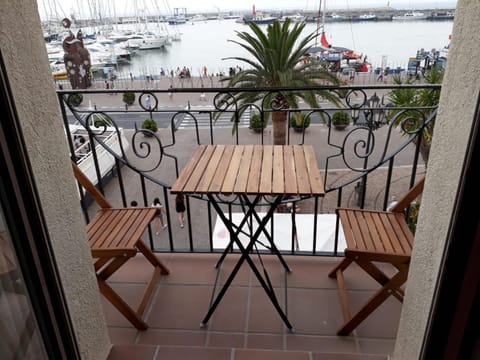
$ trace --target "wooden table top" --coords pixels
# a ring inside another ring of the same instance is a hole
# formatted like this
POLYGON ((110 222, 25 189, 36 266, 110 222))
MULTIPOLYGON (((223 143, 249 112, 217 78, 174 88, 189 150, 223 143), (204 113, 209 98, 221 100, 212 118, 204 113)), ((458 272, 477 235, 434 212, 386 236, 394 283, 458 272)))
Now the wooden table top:
POLYGON ((324 196, 324 187, 312 145, 199 145, 173 185, 171 191, 173 193, 202 194, 242 194, 324 196))

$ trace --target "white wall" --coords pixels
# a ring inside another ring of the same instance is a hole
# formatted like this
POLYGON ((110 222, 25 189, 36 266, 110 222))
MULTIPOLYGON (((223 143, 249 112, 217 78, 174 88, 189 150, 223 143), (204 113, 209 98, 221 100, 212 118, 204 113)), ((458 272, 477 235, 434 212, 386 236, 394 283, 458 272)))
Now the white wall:
POLYGON ((419 359, 433 296, 443 254, 457 189, 478 97, 480 92, 480 68, 478 64, 480 57, 479 37, 480 29, 480 0, 458 0, 451 43, 445 76, 443 82, 439 111, 436 123, 419 220, 406 292, 393 359, 403 360, 408 359, 419 359))
POLYGON ((107 357, 111 345, 109 340, 98 288, 93 269, 90 251, 86 239, 84 218, 80 210, 76 187, 73 177, 61 117, 51 76, 37 8, 36 0, 9 1, 0 0, 0 48, 3 55, 16 107, 23 131, 50 237, 57 262, 70 313, 79 345, 82 359, 102 359, 107 357))

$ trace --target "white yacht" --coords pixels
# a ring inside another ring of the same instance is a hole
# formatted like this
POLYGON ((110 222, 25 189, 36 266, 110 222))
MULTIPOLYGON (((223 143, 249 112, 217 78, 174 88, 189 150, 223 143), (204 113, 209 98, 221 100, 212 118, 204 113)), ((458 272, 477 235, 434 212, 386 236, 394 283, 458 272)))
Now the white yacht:
POLYGON ((159 48, 165 47, 168 41, 168 37, 164 35, 160 35, 150 31, 145 31, 143 32, 136 33, 129 36, 126 42, 128 46, 138 46, 138 50, 158 49, 159 48))
POLYGON ((401 21, 410 20, 423 20, 427 19, 427 15, 422 12, 408 12, 402 15, 392 17, 392 20, 403 20, 401 21))
POLYGON ((197 14, 195 15, 189 19, 191 20, 189 21, 196 22, 204 22, 208 20, 207 17, 201 14, 197 14))

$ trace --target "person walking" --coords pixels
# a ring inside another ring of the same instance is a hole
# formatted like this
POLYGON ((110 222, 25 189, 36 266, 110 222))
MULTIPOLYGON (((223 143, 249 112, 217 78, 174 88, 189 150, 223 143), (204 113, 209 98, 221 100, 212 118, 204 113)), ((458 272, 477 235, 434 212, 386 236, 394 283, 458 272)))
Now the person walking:
POLYGON ((384 70, 382 69, 380 69, 380 71, 379 75, 377 79, 377 82, 383 82, 384 78, 384 70))
POLYGON ((147 110, 151 110, 151 99, 150 95, 148 95, 147 94, 146 99, 145 103, 146 107, 147 110))
POLYGON ((183 228, 184 228, 184 214, 186 209, 184 199, 184 195, 182 194, 177 194, 175 201, 176 211, 178 214, 178 218, 180 223, 180 227, 183 228))
POLYGON ((168 225, 164 223, 164 219, 165 209, 163 205, 160 201, 158 197, 157 197, 153 199, 152 207, 158 207, 158 211, 155 217, 154 222, 156 231, 155 235, 159 235, 160 225, 162 229, 166 229, 168 225))

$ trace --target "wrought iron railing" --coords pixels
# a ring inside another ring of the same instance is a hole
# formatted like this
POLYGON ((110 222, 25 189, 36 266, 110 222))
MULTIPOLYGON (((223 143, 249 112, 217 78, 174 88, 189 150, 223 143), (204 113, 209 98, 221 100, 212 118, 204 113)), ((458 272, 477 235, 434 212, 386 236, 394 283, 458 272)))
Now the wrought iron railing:
MULTIPOLYGON (((426 172, 426 159, 421 157, 425 143, 425 132, 433 127, 437 106, 397 107, 389 101, 389 93, 394 89, 440 91, 440 85, 420 85, 394 86, 382 85, 378 86, 319 86, 315 88, 236 89, 224 88, 172 88, 165 90, 117 90, 57 91, 71 155, 75 161, 83 163, 83 169, 116 206, 128 206, 135 202, 142 206, 150 206, 154 197, 160 197, 165 207, 168 229, 157 236, 151 228, 148 235, 151 248, 156 251, 220 251, 225 236, 208 201, 199 196, 186 197, 186 227, 180 229, 175 218, 175 204, 169 190, 197 144, 271 144, 271 122, 257 132, 250 127, 250 118, 257 113, 261 119, 269 119, 272 112, 285 111, 288 123, 286 142, 290 144, 313 144, 324 180, 326 196, 322 199, 288 198, 278 207, 279 214, 271 224, 273 236, 282 237, 274 229, 280 227, 287 230, 288 242, 280 249, 289 253, 335 255, 342 251, 338 219, 334 214, 337 206, 386 209, 396 193, 404 193, 414 182, 419 173, 426 172), (233 99, 237 92, 280 93, 306 91, 330 91, 338 97, 341 107, 320 99, 321 108, 302 107, 293 109, 281 110, 263 102, 241 105, 234 102, 227 108, 224 99, 233 99), (350 125, 343 131, 336 130, 333 120, 336 112, 346 113, 350 125), (157 132, 142 128, 144 118, 151 118, 161 128, 157 132), (126 92, 135 92, 135 102, 129 105, 121 102, 126 92), (299 112, 304 114, 296 124, 293 120, 299 112), (78 105, 79 94, 83 97, 83 103, 78 105)), ((225 212, 233 219, 241 204, 228 198, 224 206, 225 212)), ((89 202, 80 190, 82 206, 88 222, 89 202)), ((264 205, 271 200, 267 197, 263 197, 264 205)))

